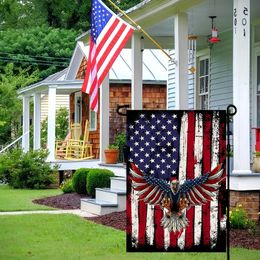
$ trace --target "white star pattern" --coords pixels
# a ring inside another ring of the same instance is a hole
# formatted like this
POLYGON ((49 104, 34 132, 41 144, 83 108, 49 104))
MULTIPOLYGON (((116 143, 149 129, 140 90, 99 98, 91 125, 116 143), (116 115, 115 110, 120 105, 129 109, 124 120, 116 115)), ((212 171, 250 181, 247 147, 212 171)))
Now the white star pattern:
POLYGON ((148 111, 140 113, 136 111, 136 116, 128 122, 129 142, 130 151, 129 154, 129 161, 139 165, 140 170, 149 174, 154 174, 155 177, 161 177, 165 179, 169 178, 173 173, 176 174, 178 167, 179 153, 176 151, 179 150, 179 134, 178 125, 179 121, 176 115, 169 111, 165 112, 156 111, 152 113, 148 111))

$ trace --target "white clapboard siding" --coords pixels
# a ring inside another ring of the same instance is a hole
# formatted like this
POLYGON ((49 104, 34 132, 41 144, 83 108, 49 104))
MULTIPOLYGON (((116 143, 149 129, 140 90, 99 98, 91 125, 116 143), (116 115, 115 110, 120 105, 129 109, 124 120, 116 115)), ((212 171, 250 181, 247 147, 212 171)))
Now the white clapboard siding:
MULTIPOLYGON (((56 95, 56 110, 57 110, 61 107, 66 107, 69 111, 69 95, 56 95)), ((42 95, 41 100, 41 121, 43 121, 48 115, 48 95, 42 95)))
POLYGON ((211 58, 210 56, 211 63, 210 78, 209 109, 223 109, 225 110, 228 105, 233 103, 233 87, 232 64, 233 60, 232 53, 232 32, 231 31, 220 34, 221 41, 213 46, 211 50, 211 58))
MULTIPOLYGON (((176 100, 175 93, 176 95, 175 88, 176 88, 175 67, 174 63, 173 63, 169 61, 168 66, 168 72, 167 89, 167 95, 168 109, 174 109, 176 104, 176 100)), ((170 56, 174 58, 175 56, 175 52, 174 50, 170 50, 169 53, 170 56)))
MULTIPOLYGON (((167 83, 168 97, 168 109, 174 109, 176 106, 176 94, 175 87, 176 89, 175 66, 173 62, 169 61, 168 68, 168 79, 167 83)), ((194 93, 195 79, 195 75, 188 70, 188 68, 187 67, 188 81, 188 108, 190 109, 194 108, 194 93)), ((170 56, 174 58, 175 51, 173 50, 172 50, 169 52, 170 56)), ((190 68, 193 64, 194 65, 192 61, 189 61, 189 66, 190 68)))

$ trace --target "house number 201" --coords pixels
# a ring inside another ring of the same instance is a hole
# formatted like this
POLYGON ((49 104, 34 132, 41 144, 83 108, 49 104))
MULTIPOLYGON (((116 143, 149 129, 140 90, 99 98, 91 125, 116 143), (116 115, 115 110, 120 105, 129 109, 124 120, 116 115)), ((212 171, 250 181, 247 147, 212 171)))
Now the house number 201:
POLYGON ((241 19, 238 18, 238 13, 237 8, 234 8, 233 16, 234 22, 234 32, 236 35, 237 31, 237 27, 239 20, 241 21, 241 25, 244 27, 242 27, 243 35, 245 38, 247 35, 247 31, 246 27, 248 20, 248 8, 245 6, 244 6, 241 13, 240 12, 241 16, 241 19))

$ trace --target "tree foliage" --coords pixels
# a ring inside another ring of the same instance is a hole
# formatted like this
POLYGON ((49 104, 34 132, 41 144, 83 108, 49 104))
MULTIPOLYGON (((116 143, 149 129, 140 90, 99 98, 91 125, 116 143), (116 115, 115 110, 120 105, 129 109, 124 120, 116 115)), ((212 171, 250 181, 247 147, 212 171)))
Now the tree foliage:
POLYGON ((0 75, 0 144, 4 144, 11 141, 11 132, 13 131, 14 136, 19 129, 21 117, 22 110, 22 106, 21 101, 18 97, 17 93, 17 89, 28 85, 34 82, 38 79, 38 72, 36 71, 29 75, 27 70, 19 69, 15 76, 14 71, 14 64, 9 64, 4 68, 4 73, 0 75))
MULTIPOLYGON (((57 28, 74 29, 83 31, 87 31, 90 25, 91 1, 89 0, 19 0, 0 0, 0 21, 1 29, 16 28, 22 28, 39 26, 44 24, 48 26, 57 28)), ((141 0, 113 0, 114 3, 118 5, 121 9, 126 10, 141 2, 141 0)), ((109 6, 113 11, 114 9, 108 1, 104 0, 105 4, 109 6)))
POLYGON ((0 13, 2 14, 0 17, 0 24, 2 25, 2 29, 15 28, 22 28, 38 26, 44 24, 51 27, 59 28, 72 29, 72 28, 77 29, 86 30, 89 26, 89 19, 87 19, 90 13, 91 1, 77 0, 8 0, 2 0, 0 3, 0 13))
POLYGON ((44 78, 55 72, 63 69, 68 66, 75 44, 75 39, 78 33, 74 30, 70 30, 55 28, 57 29, 45 26, 39 26, 26 29, 9 29, 0 32, 0 65, 3 66, 9 62, 15 62, 15 68, 20 67, 24 69, 30 67, 30 73, 38 69, 40 72, 39 78, 44 78))

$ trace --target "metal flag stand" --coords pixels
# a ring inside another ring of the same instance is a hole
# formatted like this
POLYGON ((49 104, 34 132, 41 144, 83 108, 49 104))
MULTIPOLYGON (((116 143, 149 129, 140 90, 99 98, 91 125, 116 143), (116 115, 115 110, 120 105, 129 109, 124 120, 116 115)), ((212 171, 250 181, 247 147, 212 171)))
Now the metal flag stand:
POLYGON ((230 221, 229 217, 230 207, 230 166, 230 154, 231 150, 230 141, 230 134, 231 136, 230 129, 230 122, 232 117, 237 113, 237 109, 236 106, 232 105, 229 105, 226 110, 227 120, 227 150, 226 148, 227 156, 227 193, 228 191, 227 200, 227 260, 231 259, 230 258, 230 239, 229 235, 230 229, 230 221))

